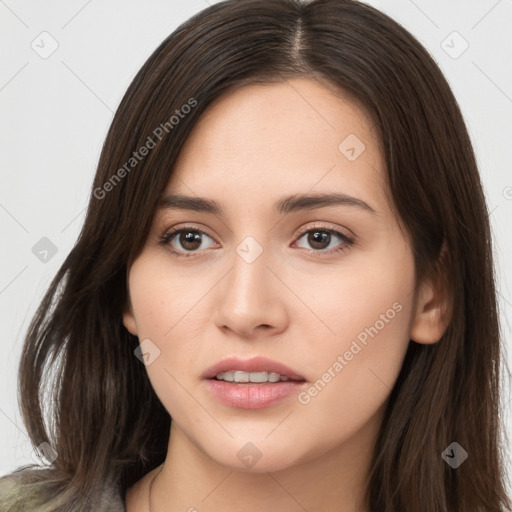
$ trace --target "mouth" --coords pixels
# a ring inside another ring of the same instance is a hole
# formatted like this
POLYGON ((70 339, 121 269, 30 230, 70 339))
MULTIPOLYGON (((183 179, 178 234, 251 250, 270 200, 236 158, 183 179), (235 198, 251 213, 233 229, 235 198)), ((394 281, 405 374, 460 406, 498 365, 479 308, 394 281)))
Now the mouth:
POLYGON ((206 381, 206 386, 211 395, 227 406, 242 409, 259 409, 271 406, 299 392, 307 385, 307 381, 302 375, 283 364, 263 357, 257 357, 247 360, 243 360, 236 358, 228 358, 217 363, 204 372, 201 377, 206 381))
POLYGON ((201 379, 211 379, 222 380, 227 382, 248 383, 260 383, 286 381, 290 380, 297 381, 306 381, 305 377, 282 363, 263 357, 259 356, 244 360, 236 357, 227 358, 218 362, 203 372, 201 379))
POLYGON ((262 384, 291 381, 304 382, 304 379, 294 378, 275 372, 269 372, 265 371, 257 372, 250 372, 238 370, 232 370, 218 373, 213 379, 228 382, 233 382, 241 384, 246 383, 255 383, 262 384))

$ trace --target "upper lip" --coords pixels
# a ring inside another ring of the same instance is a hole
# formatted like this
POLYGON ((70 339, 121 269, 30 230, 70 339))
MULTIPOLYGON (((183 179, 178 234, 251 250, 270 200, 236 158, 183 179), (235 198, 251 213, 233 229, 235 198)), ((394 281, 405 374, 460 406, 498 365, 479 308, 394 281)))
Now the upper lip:
POLYGON ((248 372, 273 372, 295 380, 306 380, 302 375, 287 366, 283 364, 265 357, 259 356, 244 360, 236 357, 230 357, 217 362, 202 373, 201 378, 206 379, 214 378, 218 373, 236 370, 248 372))

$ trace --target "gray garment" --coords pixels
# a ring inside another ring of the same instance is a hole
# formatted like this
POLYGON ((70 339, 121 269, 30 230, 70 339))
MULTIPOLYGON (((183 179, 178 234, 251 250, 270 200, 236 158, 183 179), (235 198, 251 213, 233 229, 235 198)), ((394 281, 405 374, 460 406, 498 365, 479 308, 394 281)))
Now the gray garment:
MULTIPOLYGON (((47 503, 58 497, 52 490, 51 479, 53 470, 47 469, 23 468, 1 478, 0 479, 0 512, 53 512, 55 508, 47 503)), ((104 486, 100 493, 100 500, 99 505, 94 507, 94 512, 126 512, 125 501, 119 485, 113 484, 104 486)), ((86 504, 77 504, 64 509, 75 512, 93 510, 86 504)))

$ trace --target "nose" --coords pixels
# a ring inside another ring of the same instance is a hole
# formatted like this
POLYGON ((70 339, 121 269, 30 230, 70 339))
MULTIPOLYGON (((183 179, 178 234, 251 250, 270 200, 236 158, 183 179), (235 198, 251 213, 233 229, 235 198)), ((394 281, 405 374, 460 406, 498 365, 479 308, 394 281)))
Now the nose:
POLYGON ((214 321, 220 329, 234 333, 239 337, 244 337, 248 338, 265 335, 274 335, 285 330, 288 322, 288 315, 286 305, 286 289, 282 282, 276 277, 280 270, 272 264, 265 249, 259 257, 249 263, 235 251, 232 260, 232 267, 218 289, 214 317, 214 321))

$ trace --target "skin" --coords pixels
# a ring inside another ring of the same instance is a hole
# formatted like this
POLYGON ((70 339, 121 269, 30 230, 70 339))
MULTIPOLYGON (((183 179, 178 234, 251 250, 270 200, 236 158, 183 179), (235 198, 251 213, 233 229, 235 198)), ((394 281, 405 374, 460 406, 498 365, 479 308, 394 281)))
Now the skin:
MULTIPOLYGON (((410 242, 399 229, 398 220, 387 200, 385 169, 372 122, 359 105, 324 81, 301 78, 282 83, 243 86, 217 99, 203 115, 186 142, 165 191, 216 200, 224 215, 180 210, 158 210, 145 246, 128 272, 129 302, 122 320, 127 329, 141 340, 148 338, 160 349, 160 355, 146 368, 155 392, 173 419, 167 458, 151 492, 151 511, 240 511, 369 511, 363 495, 373 449, 388 399, 401 367, 409 342, 436 343, 448 326, 446 291, 430 281, 417 285, 410 242), (385 325, 306 405, 293 396, 262 410, 231 409, 210 395, 199 375, 214 363, 230 355, 246 359, 259 354, 283 363, 303 374, 311 387, 350 347, 353 340, 397 303, 402 307, 385 325), (349 194, 370 204, 376 214, 354 206, 338 205, 277 215, 271 205, 285 194, 333 192, 349 194), (190 258, 174 256, 171 248, 186 254, 188 247, 178 235, 165 247, 157 241, 169 228, 190 226, 208 233, 190 258), (299 229, 331 228, 357 240, 351 247, 334 235, 321 245, 299 229), (256 260, 248 264, 235 250, 246 236, 252 236, 264 250, 256 260), (365 150, 352 162, 337 147, 351 133, 365 144, 365 150), (236 455, 247 442, 253 443, 262 455, 256 464, 247 468, 236 455)), ((148 511, 148 484, 156 469, 127 490, 127 511, 148 511)))

